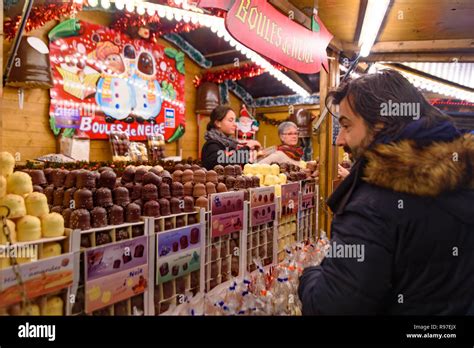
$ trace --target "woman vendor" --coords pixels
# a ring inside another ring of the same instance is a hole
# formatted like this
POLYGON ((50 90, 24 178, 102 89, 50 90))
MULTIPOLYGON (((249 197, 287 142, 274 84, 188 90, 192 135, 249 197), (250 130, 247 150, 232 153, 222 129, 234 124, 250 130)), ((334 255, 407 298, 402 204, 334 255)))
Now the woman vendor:
POLYGON ((283 163, 288 163, 300 166, 301 165, 300 161, 303 155, 303 149, 299 146, 297 146, 298 142, 298 128, 295 123, 287 121, 280 124, 278 128, 278 134, 282 143, 281 145, 277 146, 277 151, 272 153, 258 162, 262 164, 283 163))
POLYGON ((252 151, 261 147, 260 143, 255 140, 250 140, 240 143, 234 137, 237 128, 236 121, 236 113, 228 106, 222 105, 216 107, 211 113, 210 118, 205 135, 206 142, 203 146, 202 151, 202 165, 209 170, 213 169, 215 165, 240 164, 244 164, 250 162, 252 158, 252 151))

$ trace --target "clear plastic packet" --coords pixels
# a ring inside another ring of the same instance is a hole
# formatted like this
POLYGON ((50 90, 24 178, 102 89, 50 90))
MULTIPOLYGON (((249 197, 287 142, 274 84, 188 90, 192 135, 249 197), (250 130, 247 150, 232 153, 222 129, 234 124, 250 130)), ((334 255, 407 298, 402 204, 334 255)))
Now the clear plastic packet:
POLYGON ((165 157, 165 142, 164 137, 161 133, 157 135, 149 135, 147 138, 149 154, 150 159, 153 161, 157 161, 165 157))
POLYGON ((113 161, 130 161, 129 150, 130 141, 127 132, 122 132, 116 131, 114 132, 110 132, 109 139, 111 147, 112 157, 113 161))
POLYGON ((129 156, 131 160, 131 161, 138 162, 147 162, 148 160, 148 153, 145 144, 137 142, 131 142, 129 145, 129 156))

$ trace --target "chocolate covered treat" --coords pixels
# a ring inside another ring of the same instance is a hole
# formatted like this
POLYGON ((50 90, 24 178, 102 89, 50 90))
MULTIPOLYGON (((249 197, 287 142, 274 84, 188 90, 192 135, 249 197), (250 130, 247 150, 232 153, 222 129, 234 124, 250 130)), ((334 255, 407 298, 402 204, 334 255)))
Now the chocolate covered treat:
POLYGON ((173 182, 171 186, 171 194, 174 198, 175 197, 179 198, 184 196, 184 187, 182 183, 178 182, 173 182))
POLYGON ((236 176, 238 176, 242 175, 242 168, 241 166, 237 164, 238 165, 234 165, 234 172, 236 176))
POLYGON ((43 193, 44 191, 43 187, 38 185, 33 185, 33 192, 36 192, 43 193))
POLYGON ((167 199, 171 198, 170 185, 164 182, 159 186, 159 197, 162 198, 167 198, 167 199))
POLYGON ((132 202, 138 205, 143 209, 144 205, 144 203, 142 199, 139 199, 135 200, 132 202))
POLYGON ((191 225, 197 223, 197 219, 196 215, 188 215, 188 225, 191 225))
POLYGON ((144 235, 144 227, 139 225, 137 226, 132 226, 132 238, 133 238, 144 235))
POLYGON ((164 170, 161 172, 162 182, 166 184, 171 185, 172 181, 172 177, 170 173, 166 170, 164 170))
POLYGON ((184 198, 184 212, 193 212, 194 210, 194 201, 193 197, 187 196, 185 197, 184 198))
POLYGON ((150 171, 143 176, 143 185, 152 184, 156 186, 159 186, 162 182, 162 177, 150 171))
POLYGON ((199 241, 199 229, 197 228, 193 228, 190 233, 190 243, 193 244, 197 244, 199 241))
POLYGON ((91 189, 96 187, 96 177, 95 173, 88 170, 81 170, 77 173, 76 180, 76 187, 80 189, 83 188, 91 189))
POLYGON ((188 236, 184 235, 180 237, 180 245, 181 249, 186 249, 188 246, 188 236))
POLYGON ((173 182, 181 182, 182 180, 183 171, 181 170, 175 170, 172 175, 173 182))
POLYGON ((193 182, 186 182, 183 186, 183 192, 184 196, 192 196, 193 194, 193 188, 194 186, 193 182))
POLYGON ((122 229, 118 229, 115 233, 115 237, 116 241, 119 241, 129 239, 129 233, 127 228, 120 228, 122 229))
POLYGON ((45 168, 43 171, 46 178, 48 184, 51 185, 52 185, 52 176, 53 168, 45 168))
MULTIPOLYGON (((184 294, 186 289, 186 284, 185 279, 184 277, 180 277, 175 280, 176 288, 176 292, 179 294, 184 294)), ((187 269, 187 262, 186 264, 186 268, 184 268, 184 264, 182 269, 187 269)), ((179 269, 179 266, 178 267, 179 269)))
POLYGON ((65 180, 67 175, 69 172, 68 170, 60 169, 56 170, 58 171, 53 172, 52 176, 53 184, 56 187, 64 187, 65 180))
POLYGON ((170 201, 165 198, 161 198, 158 202, 160 206, 160 212, 161 216, 165 216, 170 215, 171 211, 170 210, 170 201))
POLYGON ((75 209, 86 209, 90 210, 94 208, 93 200, 93 196, 91 191, 87 189, 83 188, 75 191, 74 193, 75 209))
POLYGON ((206 173, 201 169, 194 171, 194 183, 200 183, 205 184, 206 182, 206 173))
POLYGON ((91 228, 91 219, 89 211, 85 209, 76 209, 78 210, 74 210, 71 214, 70 221, 70 228, 73 229, 87 230, 91 228))
POLYGON ((175 170, 179 170, 183 171, 183 164, 181 163, 177 163, 174 167, 175 170))
POLYGON ((194 173, 191 169, 187 169, 183 171, 182 177, 182 181, 183 183, 192 182, 194 181, 194 173))
POLYGON ((145 203, 143 209, 143 215, 146 216, 155 217, 159 217, 160 215, 160 206, 158 202, 154 200, 152 200, 145 203))
POLYGON ((95 193, 95 205, 101 207, 107 208, 112 206, 113 204, 112 193, 110 189, 105 187, 100 187, 95 193))
POLYGON ((244 180, 245 178, 246 184, 246 188, 252 188, 252 178, 248 176, 243 176, 244 180))
POLYGON ((122 175, 121 180, 122 184, 124 184, 135 181, 134 180, 135 172, 136 170, 134 166, 128 166, 124 171, 122 175))
POLYGON ((97 232, 95 236, 95 245, 98 245, 96 246, 107 244, 112 242, 112 238, 111 238, 109 233, 107 232, 97 232))
POLYGON ((85 248, 90 248, 92 245, 90 239, 90 235, 88 234, 85 234, 81 235, 81 240, 80 247, 85 248))
POLYGON ((186 164, 183 164, 183 170, 182 168, 183 172, 185 170, 192 170, 192 165, 188 163, 184 163, 186 164))
POLYGON ((202 196, 198 198, 197 199, 195 203, 195 207, 196 206, 200 208, 205 208, 203 209, 208 210, 208 199, 206 197, 202 196))
POLYGON ((53 196, 53 206, 61 206, 63 205, 64 193, 64 188, 62 187, 57 187, 59 188, 55 188, 53 196))
POLYGON ((217 165, 214 167, 214 171, 219 175, 224 175, 224 173, 225 171, 223 166, 221 165, 217 165))
POLYGON ((165 222, 165 230, 169 230, 175 228, 173 224, 173 221, 170 219, 166 219, 165 222))
POLYGON ((157 200, 158 198, 158 190, 156 185, 152 184, 146 184, 148 185, 144 185, 142 191, 142 200, 145 202, 151 200, 157 200))
POLYGON ((239 273, 239 257, 237 256, 232 256, 231 265, 231 273, 233 277, 237 277, 239 273))
POLYGON ((234 185, 234 189, 238 190, 241 189, 245 189, 246 187, 246 180, 241 176, 237 176, 239 177, 236 177, 234 185))
POLYGON ((260 187, 260 178, 257 176, 253 176, 252 179, 252 187, 260 187))
POLYGON ((75 200, 74 199, 74 194, 76 190, 76 188, 74 187, 72 187, 65 190, 63 200, 63 204, 62 204, 64 208, 67 208, 71 206, 71 201, 75 200))
POLYGON ((202 170, 202 168, 197 164, 192 164, 190 169, 194 171, 193 172, 197 171, 198 170, 202 170))
POLYGON ((236 179, 232 176, 226 176, 225 184, 228 190, 233 190, 234 188, 236 179))
POLYGON ((100 173, 99 182, 99 186, 102 187, 112 190, 115 188, 117 176, 116 176, 115 172, 114 172, 110 170, 107 170, 100 173))
POLYGON ((141 209, 139 205, 132 203, 131 203, 127 205, 125 213, 126 217, 126 222, 138 222, 140 221, 141 213, 141 209))
POLYGON ((219 183, 218 182, 218 175, 214 170, 210 170, 206 172, 206 181, 215 184, 219 183))
POLYGON ((95 207, 91 212, 91 217, 92 227, 95 228, 104 227, 108 225, 107 217, 107 213, 104 207, 95 207))
POLYGON ((32 179, 32 184, 34 185, 43 186, 48 184, 44 173, 43 170, 30 170, 28 174, 29 174, 32 179))
POLYGON ((170 206, 171 214, 178 214, 182 212, 181 206, 181 202, 179 198, 173 197, 170 200, 170 206))
POLYGON ((149 171, 145 168, 146 167, 141 166, 136 169, 134 179, 135 183, 141 183, 143 180, 144 175, 149 171))
POLYGON ((193 191, 193 196, 196 198, 201 196, 205 196, 206 194, 206 188, 204 184, 200 183, 196 183, 194 186, 193 191))
POLYGON ((128 190, 124 187, 118 187, 113 190, 113 200, 115 204, 122 206, 127 206, 130 202, 129 194, 128 190))
POLYGON ((64 187, 67 188, 71 188, 76 186, 77 174, 78 176, 79 170, 71 170, 73 171, 69 171, 65 178, 64 187))
POLYGON ((206 189, 207 195, 209 195, 217 192, 216 190, 216 186, 215 184, 211 182, 207 182, 206 185, 206 189))
POLYGON ((141 198, 142 196, 142 191, 143 185, 140 183, 135 183, 137 184, 131 183, 127 183, 125 186, 129 192, 130 200, 133 201, 141 198))
POLYGON ((225 184, 223 183, 218 183, 216 189, 217 192, 219 193, 223 192, 227 192, 227 188, 225 184))
POLYGON ((224 175, 227 176, 235 176, 235 169, 234 165, 227 165, 224 169, 224 175))
POLYGON ((124 223, 124 211, 122 207, 118 205, 114 205, 108 209, 108 218, 109 224, 114 225, 119 225, 124 223))
POLYGON ((225 185, 225 178, 227 178, 223 175, 218 175, 218 183, 224 183, 225 185))
POLYGON ((184 217, 185 216, 180 216, 176 217, 176 228, 183 227, 187 224, 186 223, 184 217))
MULTIPOLYGON (((169 298, 173 296, 174 292, 173 282, 171 281, 167 282, 162 284, 163 292, 163 298, 165 299, 169 298)), ((160 273, 163 277, 164 276, 169 273, 169 267, 168 263, 165 263, 160 266, 160 273), (163 269, 163 273, 162 271, 163 269)))
MULTIPOLYGON (((160 273, 160 274, 162 277, 166 276, 169 272, 169 264, 166 262, 162 264, 159 269, 160 273)), ((167 283, 164 283, 163 285, 163 289, 164 288, 167 283)), ((172 296, 163 296, 166 298, 170 297, 172 296)), ((165 292, 164 290, 163 292, 165 292)), ((172 291, 171 292, 172 294, 172 291)))
POLYGON ((50 211, 53 212, 57 213, 62 214, 63 208, 62 206, 53 206, 50 211))
POLYGON ((71 208, 70 208, 63 209, 62 214, 62 215, 64 219, 64 224, 65 228, 70 228, 70 218, 73 210, 71 208))

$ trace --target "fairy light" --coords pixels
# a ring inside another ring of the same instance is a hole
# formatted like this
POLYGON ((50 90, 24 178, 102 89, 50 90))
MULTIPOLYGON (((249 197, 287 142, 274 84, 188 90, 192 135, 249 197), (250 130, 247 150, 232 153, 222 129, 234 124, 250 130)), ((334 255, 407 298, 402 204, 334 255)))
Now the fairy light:
MULTIPOLYGON (((225 27, 224 19, 210 15, 204 14, 202 10, 189 5, 186 1, 181 1, 184 9, 171 7, 148 2, 144 2, 135 0, 128 0, 126 6, 128 12, 137 11, 142 12, 141 6, 143 5, 147 13, 157 13, 159 17, 171 20, 175 19, 178 21, 190 22, 194 24, 198 23, 208 28, 219 37, 222 38, 241 53, 256 64, 267 71, 276 79, 296 93, 304 97, 308 97, 309 93, 286 75, 277 69, 269 62, 256 52, 241 44, 232 37, 225 27)), ((119 10, 124 8, 123 0, 118 0, 114 3, 119 10)))
POLYGON ((107 9, 109 9, 111 5, 110 0, 101 0, 101 4, 102 8, 107 9))

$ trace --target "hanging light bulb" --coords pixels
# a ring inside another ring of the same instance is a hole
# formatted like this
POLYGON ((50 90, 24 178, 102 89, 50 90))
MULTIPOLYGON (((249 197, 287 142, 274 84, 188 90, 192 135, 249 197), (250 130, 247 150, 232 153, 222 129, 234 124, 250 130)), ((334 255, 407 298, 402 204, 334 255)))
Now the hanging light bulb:
POLYGON ((145 7, 143 3, 140 3, 137 7, 137 14, 142 15, 146 14, 145 13, 145 7))
POLYGON ((88 0, 88 5, 92 7, 96 7, 98 4, 98 0, 88 0))
POLYGON ((105 9, 109 9, 111 5, 110 0, 101 0, 101 6, 105 9))
POLYGON ((147 14, 150 16, 154 16, 156 12, 156 11, 155 7, 150 4, 149 3, 146 9, 147 14))
POLYGON ((116 0, 115 3, 115 7, 119 10, 123 10, 125 5, 125 1, 123 0, 116 0))
POLYGON ((126 4, 126 10, 129 12, 133 12, 135 8, 135 5, 133 1, 128 1, 126 4))

